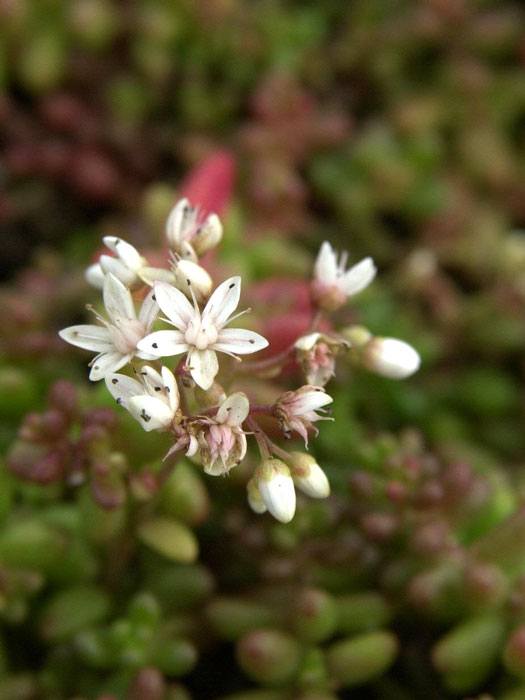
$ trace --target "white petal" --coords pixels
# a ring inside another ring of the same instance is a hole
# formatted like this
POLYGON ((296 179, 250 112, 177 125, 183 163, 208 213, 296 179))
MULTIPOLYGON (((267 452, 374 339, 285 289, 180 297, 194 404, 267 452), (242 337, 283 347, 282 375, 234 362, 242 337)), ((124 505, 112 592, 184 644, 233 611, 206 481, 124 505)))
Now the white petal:
POLYGON ((368 257, 352 267, 338 279, 337 285, 345 295, 353 295, 361 291, 370 284, 376 274, 377 270, 372 259, 368 257))
POLYGON ((104 277, 104 272, 101 267, 100 263, 95 263, 87 268, 85 272, 85 278, 88 283, 93 286, 99 289, 103 289, 104 277))
POLYGON ((140 382, 126 375, 114 373, 112 373, 105 376, 105 382, 109 391, 119 404, 127 408, 129 400, 134 396, 142 394, 144 392, 144 388, 140 382))
POLYGON ((214 323, 219 328, 225 325, 228 319, 236 309, 239 303, 241 287, 241 279, 238 275, 226 280, 217 287, 207 303, 202 315, 203 320, 214 323))
POLYGON ((168 368, 163 366, 161 370, 161 373, 164 384, 164 388, 168 396, 168 402, 173 413, 178 409, 180 399, 178 385, 172 372, 168 368))
POLYGON ((311 390, 298 393, 292 405, 292 410, 294 415, 302 415, 308 412, 316 410, 333 402, 333 398, 320 388, 312 388, 311 390))
POLYGON ((153 361, 158 359, 158 356, 147 352, 142 351, 138 349, 134 352, 136 357, 146 361, 153 361))
POLYGON ((188 363, 192 377, 198 386, 205 390, 209 389, 212 386, 214 379, 218 372, 218 362, 216 353, 212 350, 199 350, 193 349, 188 356, 188 363))
POLYGON ((111 320, 116 323, 123 320, 135 320, 136 316, 131 294, 121 281, 116 278, 113 274, 110 273, 105 276, 103 294, 104 305, 111 320))
POLYGON ((142 322, 147 330, 149 330, 153 324, 158 314, 159 308, 155 298, 154 290, 150 290, 143 302, 137 319, 142 322))
POLYGON ((129 287, 137 281, 137 276, 135 272, 131 270, 119 259, 106 255, 100 255, 100 264, 102 271, 106 274, 111 273, 126 286, 129 287))
POLYGON ((192 211, 193 211, 189 202, 185 197, 176 203, 170 212, 166 224, 166 235, 168 244, 176 248, 178 248, 182 242, 185 225, 192 211))
POLYGON ((145 283, 151 286, 157 281, 164 281, 168 283, 174 283, 174 274, 169 269, 145 266, 140 269, 139 276, 145 283))
POLYGON ((334 282, 337 276, 337 257, 335 252, 330 243, 324 241, 321 247, 314 265, 314 277, 322 283, 327 284, 334 282))
POLYGON ((321 336, 320 332, 314 332, 301 337, 295 342, 294 347, 300 350, 308 351, 312 349, 321 336))
POLYGON ((139 373, 146 389, 146 392, 142 387, 141 395, 146 393, 150 395, 155 396, 163 391, 163 380, 160 374, 155 369, 148 365, 143 365, 141 368, 139 373))
POLYGON ((167 427, 171 422, 173 418, 173 414, 169 406, 161 400, 151 396, 145 395, 132 397, 129 402, 129 412, 138 420, 145 431, 155 430, 167 427))
POLYGON ((196 454, 199 448, 199 444, 197 438, 193 435, 191 435, 189 439, 189 443, 185 455, 189 457, 194 457, 196 454))
POLYGON ((228 397, 221 405, 218 410, 216 416, 216 420, 220 423, 225 423, 230 426, 240 426, 248 416, 250 406, 247 396, 241 392, 236 392, 228 397))
POLYGON ((103 240, 106 246, 115 253, 130 270, 137 271, 142 267, 143 259, 134 246, 123 240, 117 237, 109 236, 105 236, 103 240))
POLYGON ((176 355, 184 353, 189 349, 182 333, 176 330, 162 330, 150 334, 138 342, 137 346, 140 351, 147 353, 156 357, 162 357, 176 355))
POLYGON ((108 329, 104 327, 88 324, 90 325, 80 325, 69 327, 59 331, 59 336, 67 342, 77 347, 98 352, 103 352, 113 350, 113 343, 108 329))
POLYGON ((156 301, 163 312, 174 325, 181 330, 185 330, 189 322, 195 316, 195 310, 184 294, 173 286, 165 282, 156 282, 154 286, 156 301))
POLYGON ((130 361, 133 356, 130 354, 124 355, 118 352, 110 352, 102 354, 93 361, 89 377, 90 381, 98 381, 102 379, 107 375, 116 372, 130 361))
POLYGON ((214 345, 214 349, 223 352, 231 352, 237 354, 249 354, 260 350, 268 346, 268 341, 262 336, 252 331, 234 328, 236 329, 222 329, 219 333, 217 341, 214 345))

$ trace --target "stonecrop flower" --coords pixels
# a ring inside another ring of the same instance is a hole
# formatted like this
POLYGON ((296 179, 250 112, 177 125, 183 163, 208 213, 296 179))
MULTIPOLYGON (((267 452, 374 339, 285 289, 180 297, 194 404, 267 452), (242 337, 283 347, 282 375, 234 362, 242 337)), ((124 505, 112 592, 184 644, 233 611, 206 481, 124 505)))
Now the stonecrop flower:
POLYGON ((180 400, 178 387, 174 375, 168 368, 163 366, 160 373, 149 366, 143 366, 138 374, 140 381, 126 375, 113 373, 105 377, 106 386, 119 405, 123 406, 141 425, 145 431, 160 430, 165 430, 173 423, 178 409, 180 400))
POLYGON ((218 216, 212 213, 204 217, 198 207, 193 207, 185 197, 175 204, 169 215, 166 225, 166 238, 171 248, 183 258, 196 262, 198 257, 214 247, 219 243, 222 237, 222 225, 218 216))
POLYGON ((281 522, 286 523, 291 521, 295 513, 296 505, 296 487, 309 497, 317 499, 327 498, 330 494, 330 485, 325 473, 311 455, 299 452, 291 452, 288 457, 289 465, 277 458, 267 458, 260 463, 251 479, 247 482, 247 497, 248 503, 252 510, 259 514, 269 511, 271 515, 281 522))
POLYGON ((117 256, 101 255, 98 262, 87 268, 85 275, 88 282, 98 288, 103 288, 105 275, 111 273, 127 287, 131 287, 138 284, 146 284, 151 286, 155 280, 173 281, 174 277, 173 272, 167 269, 150 266, 145 258, 138 252, 134 246, 120 238, 106 235, 103 239, 105 245, 117 256))
POLYGON ((242 429, 242 424, 248 416, 250 407, 248 399, 244 393, 238 392, 226 398, 220 405, 214 418, 209 419, 196 436, 199 443, 198 458, 207 474, 215 476, 225 474, 244 459, 247 449, 247 443, 246 436, 242 429))
POLYGON ((308 384, 319 386, 324 386, 335 375, 336 356, 341 350, 348 347, 348 343, 343 339, 333 337, 323 333, 313 332, 299 338, 295 343, 296 355, 305 375, 308 384))
POLYGON ((195 383, 206 391, 211 387, 219 369, 217 352, 221 352, 234 356, 253 353, 267 347, 268 341, 256 332, 242 329, 225 327, 238 316, 231 316, 239 304, 241 285, 241 278, 237 276, 228 279, 218 286, 211 296, 201 314, 196 301, 192 305, 181 291, 169 284, 162 282, 155 283, 154 288, 157 303, 166 316, 166 321, 174 326, 176 330, 162 330, 154 332, 139 341, 138 347, 141 352, 150 353, 157 357, 170 356, 187 353, 186 364, 195 383))
POLYGON ((377 271, 373 261, 369 256, 347 270, 346 266, 349 255, 345 252, 338 257, 336 252, 326 240, 321 247, 314 266, 314 277, 312 285, 313 296, 319 305, 330 311, 337 309, 345 303, 349 297, 358 293, 368 286, 374 278, 377 271))
POLYGON ((147 295, 137 316, 131 294, 124 284, 111 273, 105 275, 103 290, 103 300, 109 321, 98 314, 95 315, 102 325, 89 324, 72 326, 59 331, 60 338, 77 347, 93 351, 98 353, 90 363, 91 370, 89 376, 90 381, 99 381, 109 374, 115 372, 127 364, 135 356, 147 360, 157 359, 154 355, 138 348, 137 343, 148 334, 158 313, 158 308, 153 291, 147 295))
POLYGON ((275 413, 280 422, 285 435, 289 436, 294 430, 302 437, 306 445, 308 444, 308 430, 312 429, 317 435, 317 430, 313 423, 320 420, 327 420, 325 416, 319 415, 316 411, 333 402, 332 397, 327 394, 323 388, 310 385, 306 385, 295 391, 289 391, 282 395, 276 403, 275 413))

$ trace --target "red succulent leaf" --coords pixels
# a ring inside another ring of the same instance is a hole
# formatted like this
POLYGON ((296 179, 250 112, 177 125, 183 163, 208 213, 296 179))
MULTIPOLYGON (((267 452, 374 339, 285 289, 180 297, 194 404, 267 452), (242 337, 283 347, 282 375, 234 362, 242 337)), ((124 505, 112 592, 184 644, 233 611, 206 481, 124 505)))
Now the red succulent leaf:
POLYGON ((192 204, 200 207, 204 214, 213 212, 221 216, 227 208, 231 200, 236 168, 234 156, 229 151, 219 150, 212 154, 192 170, 184 180, 180 189, 181 196, 187 197, 192 204))

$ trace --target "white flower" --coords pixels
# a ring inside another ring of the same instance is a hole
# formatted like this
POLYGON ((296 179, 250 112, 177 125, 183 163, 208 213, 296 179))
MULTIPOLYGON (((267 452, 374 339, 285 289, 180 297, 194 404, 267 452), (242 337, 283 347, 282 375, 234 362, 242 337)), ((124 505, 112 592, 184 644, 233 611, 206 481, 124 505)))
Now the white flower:
POLYGON ((60 337, 71 344, 81 348, 94 351, 98 353, 90 364, 91 369, 89 377, 91 381, 101 380, 108 374, 116 371, 124 366, 135 356, 148 360, 156 357, 137 348, 138 342, 147 335, 158 313, 158 308, 153 291, 148 294, 143 303, 137 319, 131 293, 111 272, 104 277, 103 298, 109 321, 96 314, 98 319, 104 325, 79 325, 66 328, 59 332, 60 337))
POLYGON ((155 280, 173 281, 173 274, 170 270, 149 266, 147 260, 139 254, 135 247, 120 238, 106 235, 103 239, 104 244, 117 256, 101 255, 98 262, 88 268, 85 274, 87 281, 94 286, 99 288, 103 287, 105 274, 111 273, 127 287, 131 287, 139 283, 144 283, 151 286, 155 280))
POLYGON ((362 348, 362 363, 369 369, 383 376, 394 379, 403 379, 413 374, 419 369, 420 363, 420 357, 416 350, 409 344, 399 339, 374 337, 362 348))
POLYGON ((199 459, 206 473, 215 476, 225 474, 244 459, 247 449, 247 441, 241 425, 247 418, 249 411, 249 401, 245 394, 238 392, 231 395, 222 402, 214 418, 206 420, 206 425, 198 432, 197 437, 199 444, 199 459))
POLYGON ((143 366, 139 374, 141 381, 121 374, 110 374, 105 377, 107 388, 120 405, 127 409, 134 418, 141 424, 145 431, 164 430, 172 424, 179 406, 179 394, 178 387, 173 374, 168 368, 162 366, 160 374, 150 366, 143 366))
MULTIPOLYGON (((287 523, 291 521, 295 513, 296 503, 296 498, 294 484, 289 469, 285 463, 278 459, 272 458, 268 458, 261 463, 257 469, 254 476, 262 501, 270 513, 280 522, 287 523)), ((255 506, 255 501, 252 493, 252 501, 255 506)))
POLYGON ((181 199, 173 208, 169 215, 166 225, 166 237, 171 248, 182 257, 197 262, 197 256, 203 254, 217 245, 222 237, 222 224, 216 214, 210 214, 206 217, 202 216, 197 206, 193 208, 187 199, 181 199))
POLYGON ((217 352, 223 352, 234 356, 253 353, 266 347, 269 343, 261 335, 249 330, 224 328, 233 320, 232 314, 239 303, 241 283, 241 277, 232 277, 219 285, 210 298, 201 314, 196 303, 192 306, 184 294, 174 287, 163 282, 155 283, 154 288, 157 302, 169 321, 177 330, 163 330, 155 332, 140 341, 138 346, 141 351, 151 353, 158 357, 170 356, 187 353, 187 364, 192 377, 198 386, 205 390, 211 387, 219 369, 218 365, 217 352))
POLYGON ((307 495, 313 498, 325 498, 329 496, 330 492, 330 485, 325 473, 310 454, 298 452, 292 452, 290 455, 290 466, 293 480, 296 486, 307 495))
POLYGON ((367 257, 346 271, 346 265, 348 256, 346 252, 341 254, 338 261, 336 252, 326 240, 321 247, 314 266, 314 278, 312 288, 313 294, 317 302, 328 310, 335 310, 345 303, 349 297, 355 295, 369 285, 376 275, 376 268, 371 258, 367 257))
POLYGON ((308 445, 308 430, 312 429, 318 433, 313 423, 319 420, 326 420, 326 417, 319 415, 316 411, 331 403, 333 399, 321 387, 306 385, 297 390, 287 392, 278 399, 275 408, 275 414, 280 421, 283 430, 287 436, 294 431, 298 433, 308 445))

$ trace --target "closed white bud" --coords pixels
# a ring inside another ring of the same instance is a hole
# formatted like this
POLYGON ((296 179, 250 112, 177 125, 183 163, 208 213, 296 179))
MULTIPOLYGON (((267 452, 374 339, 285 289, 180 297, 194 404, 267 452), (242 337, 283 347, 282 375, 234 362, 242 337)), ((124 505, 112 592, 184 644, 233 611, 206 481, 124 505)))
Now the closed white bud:
POLYGON ((174 266, 173 271, 175 278, 175 282, 178 288, 190 298, 192 289, 197 301, 201 302, 207 299, 210 295, 213 283, 211 277, 205 269, 196 263, 189 260, 178 260, 174 266))
POLYGON ((299 452, 292 452, 290 462, 291 472, 295 486, 308 496, 315 498, 327 498, 330 494, 330 485, 327 476, 311 455, 299 452))
POLYGON ((363 364, 372 371, 383 376, 394 379, 403 379, 410 376, 418 370, 420 365, 420 357, 416 350, 406 342, 393 338, 372 338, 363 349, 362 360, 363 364))
POLYGON ((201 227, 198 228, 192 240, 192 244, 197 254, 202 255, 215 247, 220 243, 223 234, 223 230, 221 222, 219 218, 216 214, 210 214, 203 223, 201 227))
POLYGON ((257 514, 261 514, 267 511, 267 508, 263 500, 260 492, 256 482, 253 478, 247 484, 247 497, 248 503, 251 509, 257 514))
POLYGON ((104 272, 99 262, 91 265, 86 269, 85 274, 85 279, 90 285, 99 289, 102 289, 104 285, 104 272))
POLYGON ((280 460, 273 458, 268 458, 261 463, 256 472, 255 477, 258 488, 262 499, 269 512, 278 520, 283 523, 289 523, 293 518, 295 513, 296 503, 296 498, 294 484, 289 469, 285 463, 280 460))

